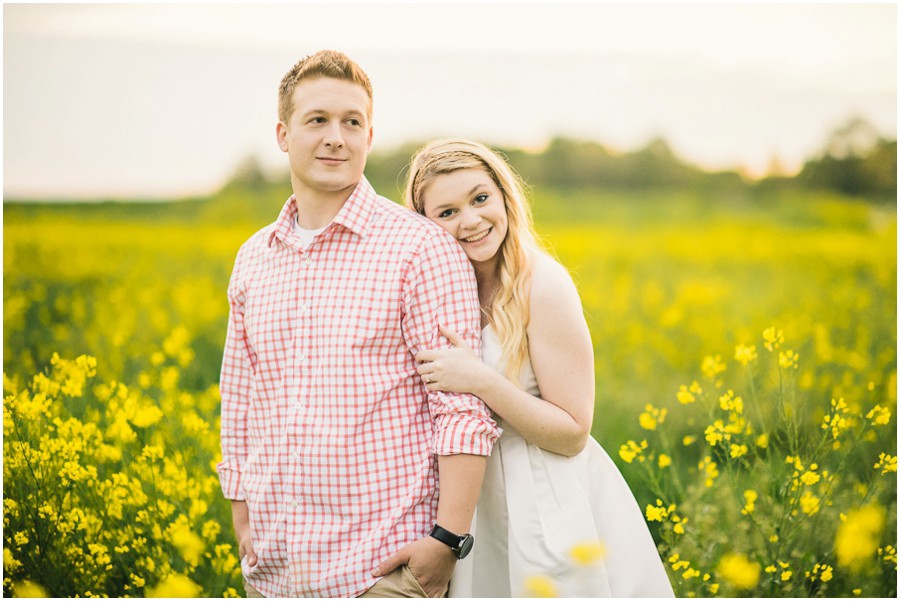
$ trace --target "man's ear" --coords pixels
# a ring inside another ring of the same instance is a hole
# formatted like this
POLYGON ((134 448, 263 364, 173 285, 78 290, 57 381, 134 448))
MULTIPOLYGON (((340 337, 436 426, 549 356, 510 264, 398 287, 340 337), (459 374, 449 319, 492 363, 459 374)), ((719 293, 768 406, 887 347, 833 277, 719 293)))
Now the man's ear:
POLYGON ((373 128, 374 127, 370 126, 368 132, 367 148, 367 152, 370 152, 372 148, 373 136, 373 128))
MULTIPOLYGON (((283 122, 279 121, 276 126, 276 137, 279 148, 284 152, 288 152, 288 146, 286 138, 287 136, 287 126, 283 122)), ((370 145, 371 143, 371 134, 370 136, 370 145)))

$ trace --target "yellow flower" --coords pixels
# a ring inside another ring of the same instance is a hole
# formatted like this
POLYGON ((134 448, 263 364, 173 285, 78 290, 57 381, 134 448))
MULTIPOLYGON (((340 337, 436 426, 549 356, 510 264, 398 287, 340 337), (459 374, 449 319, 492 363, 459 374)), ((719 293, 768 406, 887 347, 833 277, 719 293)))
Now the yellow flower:
POLYGON ((639 423, 641 428, 648 430, 655 430, 658 422, 654 419, 652 415, 646 412, 644 412, 639 415, 639 423))
POLYGON ((719 398, 719 403, 722 410, 727 411, 731 411, 739 415, 743 413, 743 409, 744 407, 742 397, 735 397, 734 391, 730 390, 719 398))
POLYGON ((777 571, 777 567, 773 564, 766 567, 765 570, 766 573, 773 573, 777 571))
POLYGON ((731 444, 730 449, 730 454, 731 458, 738 458, 744 456, 748 451, 748 447, 745 445, 741 445, 731 444))
POLYGON ((705 428, 704 433, 705 438, 709 445, 714 447, 720 442, 722 442, 725 437, 723 433, 724 429, 724 423, 720 420, 716 420, 713 424, 705 428))
POLYGON ((604 545, 599 541, 590 541, 581 543, 573 547, 570 552, 572 559, 577 565, 586 566, 598 563, 605 557, 606 550, 604 545))
MULTIPOLYGON (((658 458, 658 464, 660 468, 665 468, 672 464, 672 458, 665 454, 660 454, 658 458)), ((895 469, 896 467, 896 457, 895 459, 895 469)))
POLYGON ((826 582, 830 581, 833 577, 833 568, 830 566, 824 565, 819 577, 822 582, 826 582))
POLYGON ((862 591, 862 589, 858 588, 852 590, 853 594, 857 596, 861 595, 862 591))
POLYGON ((663 522, 667 516, 666 507, 656 506, 648 504, 645 511, 647 520, 650 521, 656 521, 663 522))
POLYGON ((690 404, 695 402, 696 398, 689 390, 686 385, 681 385, 679 390, 676 395, 678 401, 682 404, 690 404))
POLYGON ((164 454, 163 448, 159 446, 151 445, 146 445, 143 449, 142 453, 142 457, 150 462, 154 462, 163 458, 164 454))
POLYGON ((712 487, 714 481, 719 475, 716 462, 712 461, 711 457, 707 456, 698 464, 698 468, 706 473, 705 487, 712 487))
POLYGON ((799 355, 792 350, 787 350, 779 353, 779 366, 785 369, 796 369, 800 366, 798 365, 799 355))
POLYGON ((538 575, 527 578, 525 582, 525 588, 526 596, 541 598, 545 598, 556 597, 558 594, 555 582, 549 577, 542 575, 538 575))
POLYGON ((889 472, 897 473, 897 456, 888 455, 883 452, 879 454, 879 461, 874 464, 873 468, 882 470, 881 474, 886 474, 889 472))
POLYGON ((679 516, 674 514, 671 516, 674 523, 673 530, 676 534, 684 534, 685 530, 684 525, 690 520, 687 518, 682 518, 679 516))
POLYGON ((779 348, 784 341, 783 330, 776 330, 773 326, 763 331, 764 347, 771 352, 779 348))
POLYGON ((665 521, 669 514, 675 510, 675 505, 664 506, 662 500, 657 499, 655 506, 648 504, 646 507, 645 513, 648 521, 665 521))
POLYGON ((719 584, 717 583, 711 583, 713 584, 709 584, 709 591, 714 595, 718 593, 719 588, 719 584))
POLYGON ((149 402, 146 402, 137 407, 134 417, 130 421, 136 426, 143 428, 148 427, 157 423, 163 418, 163 412, 156 406, 149 402))
POLYGON ((180 375, 178 369, 173 366, 169 366, 162 369, 160 377, 160 386, 163 390, 170 391, 175 390, 179 380, 180 375))
POLYGON ((639 422, 641 427, 647 430, 655 430, 657 425, 664 422, 668 410, 664 408, 656 408, 651 404, 646 404, 644 412, 639 415, 639 422))
POLYGON ((870 558, 877 552, 879 538, 885 521, 884 509, 874 504, 857 509, 848 511, 843 522, 839 524, 835 539, 835 550, 839 566, 848 567, 856 571, 870 558))
POLYGON ((713 356, 705 356, 701 365, 701 370, 704 376, 705 377, 710 380, 715 380, 716 376, 726 370, 726 365, 722 360, 720 355, 713 356))
POLYGON ((767 448, 769 441, 769 433, 764 433, 757 437, 755 442, 756 446, 764 449, 767 448))
POLYGON ((866 418, 872 421, 872 425, 885 425, 890 422, 891 414, 889 409, 880 405, 877 405, 867 413, 866 418))
POLYGON ((747 346, 739 343, 735 348, 735 354, 734 358, 745 367, 749 362, 757 360, 757 354, 755 345, 751 345, 747 346))
POLYGON ((203 589, 185 575, 175 573, 170 575, 156 586, 150 589, 147 593, 147 597, 168 597, 177 598, 198 597, 203 589))
POLYGON ((742 510, 742 515, 747 515, 751 513, 755 510, 755 502, 758 498, 758 493, 754 490, 748 490, 750 489, 744 491, 743 495, 745 499, 745 505, 742 510))
POLYGON ((806 471, 800 478, 801 482, 806 485, 810 486, 815 484, 820 481, 820 475, 812 471, 806 471))
POLYGON ((39 598, 47 598, 50 596, 42 585, 27 580, 13 584, 13 597, 39 598))
POLYGON ((700 571, 694 568, 689 568, 684 571, 682 575, 683 579, 687 580, 688 579, 697 577, 701 575, 700 571))
POLYGON ((5 547, 3 550, 3 567, 5 572, 8 573, 12 571, 21 566, 21 562, 20 562, 14 558, 10 549, 5 547))
POLYGON ((644 440, 639 444, 631 440, 628 441, 619 448, 619 456, 627 463, 631 463, 635 458, 639 458, 642 462, 644 459, 642 455, 643 450, 647 448, 648 444, 646 440, 644 440))
POLYGON ((682 442, 684 446, 688 446, 692 444, 696 441, 696 437, 690 435, 686 435, 685 437, 684 435, 682 442))
POLYGON ((882 558, 884 562, 893 564, 896 571, 897 563, 897 551, 895 547, 891 545, 887 545, 886 547, 878 549, 878 555, 882 558))
POLYGON ((789 570, 784 570, 786 571, 783 571, 780 577, 782 581, 789 581, 792 576, 793 572, 789 570))
POLYGON ((803 512, 808 515, 813 515, 819 511, 820 507, 820 499, 809 491, 807 489, 802 495, 799 502, 803 512))
POLYGON ((849 408, 843 398, 837 399, 832 398, 831 403, 831 414, 827 415, 823 418, 823 423, 821 427, 826 430, 830 428, 832 432, 832 438, 836 440, 843 432, 854 424, 845 414, 849 412, 849 408))
POLYGON ((149 388, 151 384, 151 379, 149 374, 145 372, 141 372, 138 376, 138 383, 140 388, 145 389, 149 388))
POLYGON ((203 540, 195 533, 191 530, 186 517, 182 515, 176 521, 171 524, 167 530, 168 537, 173 546, 177 549, 188 563, 193 566, 197 566, 205 547, 203 540))
POLYGON ((758 563, 750 561, 743 554, 737 553, 727 553, 722 557, 717 567, 717 572, 720 577, 726 580, 735 588, 741 590, 748 590, 753 588, 758 584, 760 575, 761 567, 758 563))

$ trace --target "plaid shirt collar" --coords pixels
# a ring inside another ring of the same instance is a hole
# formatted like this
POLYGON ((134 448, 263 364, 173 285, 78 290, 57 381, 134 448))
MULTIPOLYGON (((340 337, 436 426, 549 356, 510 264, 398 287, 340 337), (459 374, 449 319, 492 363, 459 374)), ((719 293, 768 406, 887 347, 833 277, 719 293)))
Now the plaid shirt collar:
MULTIPOLYGON (((344 203, 332 222, 343 227, 361 237, 365 236, 377 207, 377 194, 367 179, 363 176, 355 189, 344 203)), ((268 240, 268 246, 271 247, 275 238, 285 242, 293 229, 293 223, 297 220, 298 211, 294 194, 285 202, 268 240)))

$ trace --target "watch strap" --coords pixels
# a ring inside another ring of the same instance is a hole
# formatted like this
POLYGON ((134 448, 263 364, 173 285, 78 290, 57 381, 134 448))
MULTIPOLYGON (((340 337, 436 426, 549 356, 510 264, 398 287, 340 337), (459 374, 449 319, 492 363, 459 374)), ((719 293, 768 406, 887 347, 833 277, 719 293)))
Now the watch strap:
POLYGON ((434 538, 442 542, 455 550, 459 549, 460 545, 467 535, 458 535, 436 524, 435 524, 430 534, 434 538))

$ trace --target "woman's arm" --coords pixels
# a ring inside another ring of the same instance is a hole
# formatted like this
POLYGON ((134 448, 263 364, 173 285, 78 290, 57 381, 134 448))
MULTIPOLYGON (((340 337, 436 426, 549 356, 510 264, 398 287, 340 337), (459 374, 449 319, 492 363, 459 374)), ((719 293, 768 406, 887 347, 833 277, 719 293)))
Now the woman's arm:
POLYGON ((532 443, 546 450, 568 456, 578 454, 584 447, 590 434, 594 403, 593 349, 577 291, 564 267, 542 254, 536 262, 530 293, 530 320, 528 335, 531 360, 542 398, 531 395, 482 362, 451 332, 444 333, 456 347, 447 351, 424 351, 417 357, 422 363, 419 369, 430 389, 473 393, 478 396, 495 412, 532 443))

